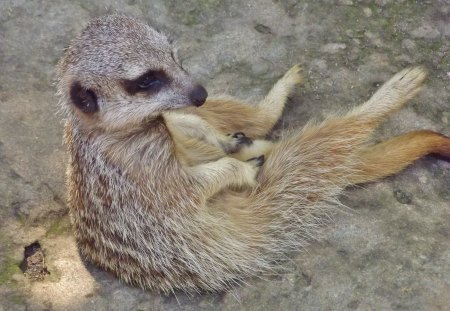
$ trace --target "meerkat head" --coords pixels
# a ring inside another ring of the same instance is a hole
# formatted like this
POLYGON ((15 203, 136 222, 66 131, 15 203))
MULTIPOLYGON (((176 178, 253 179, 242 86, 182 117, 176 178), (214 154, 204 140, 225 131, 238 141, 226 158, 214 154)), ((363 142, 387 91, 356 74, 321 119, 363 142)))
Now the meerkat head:
POLYGON ((199 106, 205 102, 207 95, 206 90, 192 80, 180 65, 169 41, 164 35, 145 24, 132 18, 121 15, 110 15, 92 21, 70 45, 58 65, 58 90, 64 110, 89 126, 107 129, 116 129, 136 123, 167 110, 182 108, 190 105, 199 106))

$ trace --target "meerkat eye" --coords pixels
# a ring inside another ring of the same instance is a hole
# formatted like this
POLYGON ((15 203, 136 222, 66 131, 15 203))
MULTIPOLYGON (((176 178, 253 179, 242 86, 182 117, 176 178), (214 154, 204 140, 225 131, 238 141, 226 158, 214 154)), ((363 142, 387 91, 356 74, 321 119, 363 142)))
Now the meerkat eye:
POLYGON ((137 86, 142 89, 158 88, 162 83, 162 81, 158 79, 155 75, 149 74, 148 74, 136 81, 137 86))
POLYGON ((154 93, 158 92, 161 88, 170 82, 169 78, 167 76, 164 71, 160 70, 149 70, 144 74, 137 78, 133 80, 124 80, 123 85, 126 91, 131 95, 133 95, 139 92, 143 92, 154 93))
POLYGON ((73 103, 78 108, 83 112, 88 114, 96 112, 100 109, 97 102, 97 97, 94 91, 85 88, 81 86, 79 82, 74 82, 71 87, 70 92, 70 96, 73 103))

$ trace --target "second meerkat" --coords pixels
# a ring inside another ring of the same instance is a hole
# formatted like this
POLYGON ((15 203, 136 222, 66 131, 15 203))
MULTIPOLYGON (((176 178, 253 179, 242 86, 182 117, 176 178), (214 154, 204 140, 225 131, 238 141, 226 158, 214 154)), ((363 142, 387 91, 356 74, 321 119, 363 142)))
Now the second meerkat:
POLYGON ((391 113, 399 109, 420 90, 425 74, 421 68, 407 69, 397 74, 382 86, 367 102, 343 115, 330 117, 318 124, 311 123, 275 142, 263 141, 281 115, 288 95, 301 80, 298 66, 292 69, 276 83, 267 96, 257 105, 250 105, 234 99, 208 99, 204 88, 194 83, 174 57, 171 46, 165 36, 135 19, 119 15, 110 15, 92 21, 71 44, 58 66, 58 92, 61 104, 67 114, 65 137, 70 157, 68 168, 69 207, 76 238, 82 255, 94 263, 112 272, 126 282, 146 288, 170 292, 177 288, 189 291, 201 289, 215 291, 241 283, 244 278, 275 269, 287 252, 303 247, 320 226, 321 218, 337 204, 339 193, 348 185, 365 182, 395 173, 429 152, 450 157, 450 138, 430 131, 411 132, 375 145, 366 143, 380 122, 391 113))

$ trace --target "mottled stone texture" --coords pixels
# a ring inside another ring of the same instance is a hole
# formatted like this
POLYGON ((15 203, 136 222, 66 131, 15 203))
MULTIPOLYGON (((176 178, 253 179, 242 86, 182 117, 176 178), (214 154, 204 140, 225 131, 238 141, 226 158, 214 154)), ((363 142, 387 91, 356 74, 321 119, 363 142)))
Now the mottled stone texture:
POLYGON ((62 143, 62 126, 53 87, 54 66, 68 42, 90 18, 116 11, 133 14, 176 37, 184 67, 213 93, 227 93, 256 100, 293 64, 298 62, 304 65, 305 84, 291 100, 279 128, 302 125, 311 117, 320 118, 330 112, 351 107, 365 100, 387 78, 404 67, 423 63, 429 70, 428 86, 409 106, 389 119, 376 134, 379 139, 413 129, 428 128, 450 135, 450 2, 445 0, 423 1, 384 1, 356 0, 352 1, 238 0, 149 0, 49 1, 1 0, 0 5, 0 310, 363 310, 448 310, 450 297, 450 164, 430 157, 423 159, 396 176, 346 191, 343 201, 350 208, 337 213, 322 237, 292 259, 285 275, 249 280, 247 285, 229 293, 189 297, 181 293, 167 297, 123 285, 110 275, 83 263, 79 258, 70 230, 65 199, 64 173, 66 157, 62 143), (50 273, 42 282, 26 280, 19 267, 23 254, 23 247, 36 241, 40 242, 46 257, 45 265, 50 273))

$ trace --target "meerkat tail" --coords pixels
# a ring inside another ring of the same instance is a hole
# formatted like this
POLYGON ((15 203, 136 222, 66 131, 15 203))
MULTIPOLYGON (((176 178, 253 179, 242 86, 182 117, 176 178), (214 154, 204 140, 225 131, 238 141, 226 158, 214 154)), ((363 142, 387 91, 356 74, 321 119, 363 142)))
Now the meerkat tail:
POLYGON ((401 71, 395 75, 388 81, 366 102, 352 111, 350 115, 358 116, 372 123, 373 122, 377 123, 390 114, 400 109, 406 102, 414 97, 421 89, 427 74, 425 69, 422 67, 417 67, 413 68, 409 68, 401 71))
POLYGON ((433 154, 450 159, 450 138, 438 133, 426 130, 421 130, 408 133, 392 138, 384 142, 362 149, 358 155, 361 162, 356 168, 357 172, 349 178, 352 183, 361 183, 368 182, 373 180, 391 175, 398 172, 416 160, 428 154, 433 154))

